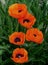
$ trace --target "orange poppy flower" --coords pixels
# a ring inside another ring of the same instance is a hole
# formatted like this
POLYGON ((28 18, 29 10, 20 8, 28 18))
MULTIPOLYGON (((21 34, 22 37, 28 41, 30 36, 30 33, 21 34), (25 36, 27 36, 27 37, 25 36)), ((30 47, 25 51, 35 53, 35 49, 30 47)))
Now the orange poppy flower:
POLYGON ((31 41, 35 42, 39 44, 41 44, 43 40, 43 33, 36 28, 32 28, 32 29, 27 30, 26 35, 26 39, 27 41, 31 41))
POLYGON ((16 63, 23 63, 28 62, 28 52, 23 48, 17 48, 13 51, 12 58, 11 59, 16 63))
POLYGON ((8 11, 9 15, 15 18, 20 18, 24 17, 27 11, 27 8, 25 4, 20 4, 16 3, 10 6, 9 7, 8 11))
POLYGON ((9 42, 16 45, 23 45, 25 41, 25 34, 22 32, 15 32, 9 36, 9 42))
POLYGON ((35 23, 36 19, 34 16, 29 13, 27 13, 25 17, 18 19, 18 22, 23 26, 27 28, 31 28, 35 23))

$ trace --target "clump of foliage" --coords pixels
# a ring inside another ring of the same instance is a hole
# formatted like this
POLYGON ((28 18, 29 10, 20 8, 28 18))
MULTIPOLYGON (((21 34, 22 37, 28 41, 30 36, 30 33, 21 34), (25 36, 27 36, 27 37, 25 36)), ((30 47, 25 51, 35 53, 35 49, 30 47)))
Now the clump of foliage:
POLYGON ((27 43, 21 46, 22 47, 28 50, 29 54, 29 62, 27 63, 22 64, 25 65, 44 65, 48 64, 48 0, 0 0, 0 65, 8 65, 6 64, 10 65, 8 64, 13 65, 19 65, 15 63, 10 59, 10 58, 12 54, 12 51, 19 46, 15 46, 9 43, 8 38, 10 34, 16 31, 19 31, 26 32, 26 29, 20 25, 17 21, 17 19, 15 19, 9 16, 8 12, 8 8, 11 4, 16 3, 25 3, 27 5, 28 9, 28 11, 36 17, 36 22, 34 26, 35 27, 42 31, 44 36, 44 40, 42 44, 40 45, 36 44, 33 42, 25 42, 27 43))

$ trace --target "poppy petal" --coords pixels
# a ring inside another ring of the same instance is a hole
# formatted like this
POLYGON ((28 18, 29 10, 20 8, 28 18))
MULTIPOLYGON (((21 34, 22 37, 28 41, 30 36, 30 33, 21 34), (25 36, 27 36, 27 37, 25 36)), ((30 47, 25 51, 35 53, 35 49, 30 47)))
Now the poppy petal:
POLYGON ((26 17, 20 18, 19 17, 18 22, 23 26, 26 28, 31 28, 35 23, 36 19, 32 14, 28 13, 24 16, 26 17))
POLYGON ((20 18, 24 17, 27 11, 27 8, 25 4, 14 3, 16 4, 12 4, 11 7, 10 5, 8 11, 9 15, 15 18, 20 18))
POLYGON ((32 28, 32 29, 27 30, 26 35, 26 39, 27 41, 31 41, 35 42, 39 44, 41 44, 43 40, 43 35, 42 31, 41 31, 36 28, 32 28))
POLYGON ((13 51, 12 58, 11 59, 16 63, 23 63, 28 62, 28 52, 23 48, 17 48, 13 51))
POLYGON ((9 37, 9 42, 16 45, 23 45, 25 41, 25 34, 22 32, 16 32, 12 33, 9 37))

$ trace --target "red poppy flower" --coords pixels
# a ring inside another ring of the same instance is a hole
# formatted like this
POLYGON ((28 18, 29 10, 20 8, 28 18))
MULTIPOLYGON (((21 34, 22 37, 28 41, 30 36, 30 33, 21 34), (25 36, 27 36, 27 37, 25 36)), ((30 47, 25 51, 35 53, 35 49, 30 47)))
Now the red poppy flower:
POLYGON ((17 48, 13 51, 12 58, 11 59, 16 63, 23 63, 28 62, 28 52, 23 48, 17 48))
POLYGON ((35 42, 39 44, 41 44, 43 40, 43 33, 36 28, 32 28, 32 29, 27 30, 26 35, 26 39, 27 41, 31 41, 35 42))
POLYGON ((28 13, 25 15, 25 17, 18 19, 18 22, 23 26, 27 28, 31 28, 35 23, 36 19, 32 14, 28 13))
POLYGON ((9 7, 8 11, 9 15, 15 18, 20 18, 24 17, 27 11, 27 8, 25 4, 22 4, 16 3, 10 6, 9 7))
POLYGON ((9 36, 9 42, 16 45, 23 45, 25 41, 25 34, 22 32, 15 32, 9 36))

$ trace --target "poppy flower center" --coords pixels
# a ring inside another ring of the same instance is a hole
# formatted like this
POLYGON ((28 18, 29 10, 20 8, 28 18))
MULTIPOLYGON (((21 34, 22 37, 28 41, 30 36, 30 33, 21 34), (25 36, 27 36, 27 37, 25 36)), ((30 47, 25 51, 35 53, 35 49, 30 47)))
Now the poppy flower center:
POLYGON ((34 34, 32 34, 36 37, 38 35, 34 34))
POLYGON ((25 56, 21 54, 17 54, 16 57, 17 58, 18 58, 25 56))
POLYGON ((20 38, 17 37, 17 39, 16 37, 14 41, 16 42, 20 42, 20 38))
POLYGON ((22 10, 18 10, 19 14, 22 10))
POLYGON ((30 21, 28 19, 24 19, 23 22, 23 23, 28 22, 30 21))

